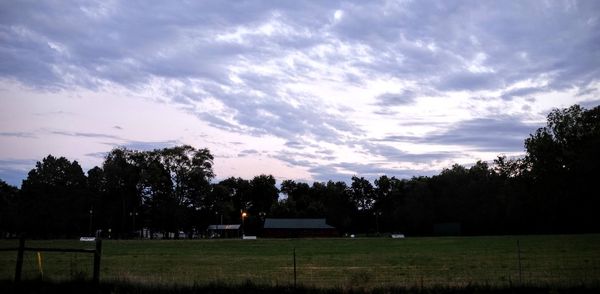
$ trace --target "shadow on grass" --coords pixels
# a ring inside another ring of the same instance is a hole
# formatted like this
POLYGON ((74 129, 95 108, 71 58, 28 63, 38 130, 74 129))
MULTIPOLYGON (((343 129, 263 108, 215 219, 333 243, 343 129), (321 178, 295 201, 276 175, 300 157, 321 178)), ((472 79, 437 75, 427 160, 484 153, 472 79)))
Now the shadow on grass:
POLYGON ((599 293, 600 287, 581 286, 559 287, 528 286, 510 287, 498 287, 475 285, 460 287, 442 287, 420 288, 391 287, 368 289, 358 287, 350 288, 322 288, 283 286, 262 285, 249 282, 241 284, 227 284, 217 283, 202 285, 187 286, 169 285, 151 285, 122 282, 101 283, 97 285, 87 281, 53 282, 34 280, 17 283, 10 281, 0 281, 0 293, 40 293, 49 294, 60 293, 135 294, 139 293, 162 294, 176 294, 209 293, 219 294, 226 293, 252 294, 257 293, 329 293, 333 294, 342 293, 346 294, 363 293, 416 293, 423 294, 448 293, 459 294, 482 293, 513 293, 517 294, 534 293, 549 293, 553 294, 568 293, 599 293))

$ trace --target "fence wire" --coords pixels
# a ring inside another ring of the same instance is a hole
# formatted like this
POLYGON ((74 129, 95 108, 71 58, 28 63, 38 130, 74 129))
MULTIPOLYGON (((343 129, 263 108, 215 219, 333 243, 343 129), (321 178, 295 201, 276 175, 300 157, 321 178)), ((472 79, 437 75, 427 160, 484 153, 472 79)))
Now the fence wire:
MULTIPOLYGON (((228 283, 243 283, 248 281, 259 284, 280 285, 294 285, 293 248, 296 252, 296 281, 298 285, 321 287, 363 287, 367 288, 393 286, 415 287, 483 285, 495 286, 538 285, 571 286, 585 285, 600 286, 600 254, 598 249, 593 249, 586 253, 554 251, 545 254, 544 248, 524 246, 500 250, 481 246, 465 251, 460 249, 434 253, 435 248, 428 250, 405 250, 379 252, 377 247, 363 251, 353 251, 346 248, 319 248, 303 246, 294 247, 282 242, 282 248, 263 252, 259 248, 249 253, 253 249, 247 246, 261 246, 261 242, 231 241, 222 245, 203 241, 162 241, 161 245, 169 248, 154 248, 154 243, 137 241, 135 249, 119 249, 128 241, 116 241, 108 246, 102 257, 101 276, 103 281, 118 280, 147 283, 181 284, 228 283), (217 251, 219 246, 232 247, 231 251, 217 251), (195 247, 213 244, 210 250, 195 247)), ((55 280, 90 279, 93 260, 89 254, 65 254, 48 252, 43 254, 43 279, 55 280)), ((41 277, 36 252, 25 252, 23 267, 23 279, 37 279, 41 277)), ((9 280, 13 278, 16 252, 0 252, 0 279, 9 280)))

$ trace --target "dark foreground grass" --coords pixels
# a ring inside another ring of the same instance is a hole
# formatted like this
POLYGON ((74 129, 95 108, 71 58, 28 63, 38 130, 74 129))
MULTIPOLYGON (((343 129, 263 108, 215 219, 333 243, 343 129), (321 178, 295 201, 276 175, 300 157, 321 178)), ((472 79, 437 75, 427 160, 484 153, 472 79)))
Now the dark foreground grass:
POLYGON ((161 285, 140 284, 120 282, 95 284, 84 281, 54 282, 42 281, 30 281, 18 283, 7 281, 0 281, 0 293, 30 294, 39 293, 51 294, 58 293, 124 294, 136 294, 140 293, 159 294, 178 294, 205 293, 214 294, 237 293, 241 294, 270 293, 287 293, 332 294, 343 293, 347 294, 374 293, 405 293, 434 294, 438 293, 451 294, 495 293, 499 294, 510 293, 514 294, 529 293, 550 293, 554 294, 567 293, 598 293, 600 288, 587 285, 563 287, 547 286, 532 286, 502 287, 475 285, 470 285, 458 287, 443 287, 439 286, 426 288, 412 287, 395 287, 361 288, 327 288, 279 286, 255 284, 249 281, 241 284, 212 283, 204 285, 193 285, 189 286, 173 285, 169 286, 161 285))
MULTIPOLYGON (((401 289, 451 287, 460 289, 472 285, 488 285, 493 287, 510 288, 516 285, 546 285, 566 288, 581 285, 597 285, 600 280, 600 235, 582 235, 511 236, 420 238, 392 239, 388 238, 253 240, 104 240, 101 268, 101 281, 188 287, 213 284, 236 285, 250 281, 256 284, 284 288, 294 283, 293 252, 295 248, 297 263, 297 283, 307 287, 353 289, 358 288, 373 289, 389 287, 403 287, 401 289), (520 252, 517 251, 517 239, 520 245, 520 252)), ((91 278, 92 258, 89 254, 43 253, 43 279, 56 282, 91 278)), ((93 247, 93 244, 70 240, 27 240, 27 246, 67 248, 93 247)), ((0 252, 0 280, 11 280, 14 276, 16 252, 0 252)), ((23 280, 40 279, 36 252, 27 252, 23 268, 23 280)), ((17 246, 15 240, 0 240, 0 248, 17 246)))

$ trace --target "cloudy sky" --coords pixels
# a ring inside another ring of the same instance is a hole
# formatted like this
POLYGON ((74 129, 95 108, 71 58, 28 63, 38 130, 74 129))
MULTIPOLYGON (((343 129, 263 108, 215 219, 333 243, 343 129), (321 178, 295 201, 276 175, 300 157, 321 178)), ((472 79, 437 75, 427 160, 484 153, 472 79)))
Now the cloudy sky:
POLYGON ((352 174, 372 178, 382 174, 404 178, 416 175, 431 175, 455 163, 468 165, 478 160, 492 160, 498 155, 517 156, 523 154, 523 140, 545 122, 545 115, 553 108, 562 108, 577 103, 589 108, 600 104, 600 1, 221 1, 0 1, 0 179, 18 186, 35 162, 50 154, 79 161, 85 170, 102 163, 104 154, 116 146, 145 150, 183 144, 209 148, 215 156, 215 169, 218 179, 234 176, 248 178, 262 173, 273 174, 276 178, 308 181, 349 180, 352 174))

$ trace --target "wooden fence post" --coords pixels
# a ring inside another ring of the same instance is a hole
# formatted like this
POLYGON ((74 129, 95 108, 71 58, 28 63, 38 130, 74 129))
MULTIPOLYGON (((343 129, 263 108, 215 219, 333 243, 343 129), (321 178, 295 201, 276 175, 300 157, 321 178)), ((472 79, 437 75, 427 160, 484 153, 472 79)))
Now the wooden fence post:
POLYGON ((520 243, 518 239, 517 241, 517 253, 518 263, 519 279, 519 283, 521 287, 522 285, 522 271, 521 258, 521 254, 520 243))
POLYGON ((23 258, 25 243, 25 239, 23 235, 22 235, 19 240, 19 244, 17 258, 15 273, 15 282, 20 282, 21 280, 21 274, 22 270, 23 258))
POLYGON ((96 249, 94 253, 93 275, 93 281, 96 285, 97 284, 99 283, 100 269, 100 265, 102 249, 102 240, 98 238, 97 240, 96 238, 96 249))
POLYGON ((294 288, 298 287, 297 286, 297 279, 296 262, 296 249, 294 246, 293 252, 293 256, 294 278, 294 288))

